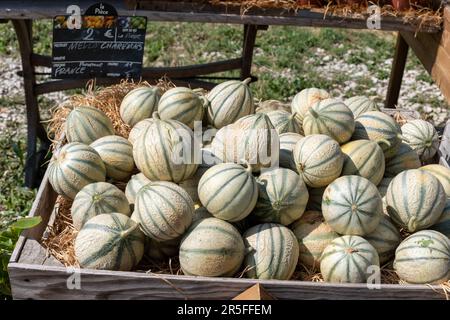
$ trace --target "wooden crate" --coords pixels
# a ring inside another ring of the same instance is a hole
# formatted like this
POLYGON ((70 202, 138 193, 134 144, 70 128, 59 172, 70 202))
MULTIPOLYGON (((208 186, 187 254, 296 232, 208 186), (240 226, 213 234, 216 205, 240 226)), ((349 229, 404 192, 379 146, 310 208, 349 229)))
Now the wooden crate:
MULTIPOLYGON (((258 280, 230 278, 216 278, 152 274, 140 272, 122 272, 84 269, 78 270, 80 278, 80 288, 69 289, 74 270, 66 268, 52 256, 48 256, 45 248, 39 242, 51 218, 57 195, 49 183, 46 175, 39 190, 29 216, 41 216, 43 221, 40 225, 23 233, 17 243, 8 267, 10 276, 13 298, 18 299, 232 299, 245 290, 259 283, 270 295, 277 299, 445 299, 444 293, 440 286, 418 285, 392 285, 382 284, 379 289, 369 289, 366 284, 343 284, 317 283, 301 281, 258 280)), ((449 167, 450 159, 450 120, 445 128, 436 161, 449 167)))

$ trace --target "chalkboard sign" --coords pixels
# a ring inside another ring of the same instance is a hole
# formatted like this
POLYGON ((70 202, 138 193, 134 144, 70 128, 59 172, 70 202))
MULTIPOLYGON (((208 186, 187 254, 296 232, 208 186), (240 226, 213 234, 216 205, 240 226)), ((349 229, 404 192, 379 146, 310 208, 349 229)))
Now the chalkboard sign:
POLYGON ((78 16, 78 21, 71 15, 54 17, 52 65, 52 77, 56 79, 106 77, 139 78, 141 74, 147 21, 145 17, 114 16, 115 10, 106 8, 101 4, 85 11, 91 15, 78 16))

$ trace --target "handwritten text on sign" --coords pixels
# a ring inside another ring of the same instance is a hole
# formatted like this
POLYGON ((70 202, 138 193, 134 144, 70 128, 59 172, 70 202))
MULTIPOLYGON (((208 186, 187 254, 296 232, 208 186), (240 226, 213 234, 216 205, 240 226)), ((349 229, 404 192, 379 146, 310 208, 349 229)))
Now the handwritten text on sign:
POLYGON ((100 16, 81 16, 80 28, 72 28, 71 16, 57 16, 54 20, 53 51, 52 76, 57 79, 70 78, 115 77, 137 78, 141 76, 146 28, 146 17, 100 16))

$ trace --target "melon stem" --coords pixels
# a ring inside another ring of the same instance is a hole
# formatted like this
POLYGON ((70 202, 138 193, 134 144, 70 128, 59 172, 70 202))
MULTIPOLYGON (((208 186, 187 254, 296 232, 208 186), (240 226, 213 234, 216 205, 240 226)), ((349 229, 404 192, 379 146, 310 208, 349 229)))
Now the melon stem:
POLYGON ((135 224, 131 226, 131 227, 126 230, 122 231, 120 234, 121 238, 125 238, 127 237, 139 227, 139 224, 137 223, 133 223, 135 224))
POLYGON ((156 111, 152 113, 152 118, 158 120, 160 120, 160 117, 158 112, 156 111))
POLYGON ((247 85, 251 82, 252 78, 250 77, 249 77, 242 81, 243 84, 247 85))
POLYGON ((390 142, 386 139, 380 138, 382 139, 379 139, 376 141, 381 148, 382 143, 383 144, 387 146, 387 147, 391 147, 391 142, 390 142))

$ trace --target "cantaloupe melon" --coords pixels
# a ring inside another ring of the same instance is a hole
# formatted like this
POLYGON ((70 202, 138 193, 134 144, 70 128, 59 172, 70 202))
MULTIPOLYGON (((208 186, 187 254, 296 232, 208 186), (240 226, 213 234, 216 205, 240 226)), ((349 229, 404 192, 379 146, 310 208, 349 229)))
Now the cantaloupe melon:
POLYGON ((306 185, 298 174, 291 170, 283 168, 278 168, 263 173, 258 177, 259 194, 257 202, 252 214, 256 221, 261 222, 271 222, 281 224, 286 226, 290 224, 301 217, 305 210, 308 199, 308 191, 306 185))
POLYGON ((106 178, 106 171, 105 166, 100 156, 94 149, 87 145, 77 142, 73 142, 65 145, 60 149, 56 151, 51 160, 49 165, 48 172, 49 181, 53 188, 58 194, 70 199, 74 199, 77 193, 85 186, 94 182, 103 182, 106 178))
POLYGON ((418 154, 408 145, 404 143, 401 143, 399 149, 394 157, 386 161, 385 176, 390 177, 394 177, 401 172, 411 169, 416 169, 420 167, 421 163, 418 154))
POLYGON ((448 197, 450 198, 450 169, 442 165, 436 164, 429 164, 418 169, 422 170, 426 170, 425 171, 430 173, 431 174, 436 178, 437 178, 442 185, 447 196, 448 197))
POLYGON ((313 104, 306 113, 303 120, 302 125, 305 136, 316 134, 324 134, 329 136, 335 140, 340 144, 347 142, 351 137, 355 129, 354 116, 350 109, 340 100, 330 98, 328 99, 321 100, 313 104))
POLYGON ((383 177, 385 170, 385 160, 383 151, 377 142, 368 140, 357 140, 346 143, 341 148, 344 155, 344 163, 341 175, 358 175, 366 178, 374 184, 378 185, 383 177))
POLYGON ((246 253, 244 265, 247 271, 246 276, 250 278, 263 279, 270 279, 287 280, 291 278, 297 265, 299 254, 299 248, 297 240, 292 231, 286 227, 278 224, 270 223, 264 223, 253 227, 247 230, 243 236, 247 254, 246 253))
POLYGON ((321 100, 330 98, 330 94, 326 90, 315 88, 306 88, 297 93, 294 97, 291 103, 291 112, 296 114, 296 116, 302 124, 305 115, 311 106, 315 103, 321 100))
POLYGON ((221 129, 217 134, 212 143, 213 153, 225 162, 241 163, 245 162, 252 164, 252 168, 256 173, 265 167, 270 167, 277 163, 279 150, 279 137, 268 116, 262 113, 242 117, 233 124, 221 129))
POLYGON ((186 191, 174 183, 163 181, 149 183, 140 189, 136 196, 135 203, 135 209, 132 215, 132 219, 139 223, 143 232, 148 236, 158 241, 165 241, 177 238, 184 234, 184 233, 191 224, 194 211, 194 203, 186 191))
POLYGON ((248 85, 252 78, 248 78, 243 81, 232 80, 224 82, 214 87, 207 96, 210 103, 208 108, 207 117, 209 123, 218 129, 230 124, 243 117, 254 113, 255 111, 252 94, 248 85))
POLYGON ((289 133, 297 133, 299 134, 303 132, 302 127, 302 123, 295 117, 295 113, 293 114, 286 111, 280 110, 276 110, 278 111, 273 111, 266 113, 269 118, 278 134, 289 133))
POLYGON ((387 215, 383 215, 379 224, 375 230, 364 237, 377 251, 380 259, 380 264, 385 264, 394 256, 396 248, 397 248, 401 241, 401 236, 399 231, 387 215))
POLYGON ((339 236, 326 222, 321 212, 317 211, 306 211, 299 220, 293 223, 291 227, 298 241, 300 253, 298 263, 314 270, 320 267, 320 258, 326 246, 339 236))
POLYGON ((179 253, 180 265, 184 274, 190 275, 216 277, 223 276, 223 277, 232 276, 240 269, 245 255, 245 249, 243 240, 237 229, 229 223, 220 219, 214 218, 206 218, 195 221, 182 239, 179 253))
POLYGON ((133 145, 134 143, 140 135, 144 132, 147 127, 153 123, 153 119, 152 118, 148 118, 140 121, 133 126, 129 132, 128 141, 133 145))
POLYGON ((164 121, 159 119, 157 114, 153 115, 154 122, 138 137, 133 146, 133 155, 136 166, 146 177, 153 181, 172 181, 176 183, 187 179, 194 175, 198 166, 195 156, 194 147, 194 136, 192 130, 180 122, 175 120, 168 120, 164 121))
POLYGON ((128 180, 134 168, 133 152, 133 148, 130 142, 126 139, 119 136, 113 135, 103 137, 93 142, 90 146, 97 151, 105 165, 106 171, 106 176, 119 181, 128 180))
POLYGON ((400 279, 413 284, 438 284, 447 281, 450 275, 450 240, 442 234, 436 231, 430 230, 424 230, 415 233, 406 238, 398 247, 395 253, 394 268, 400 279))
POLYGON ((77 260, 82 268, 112 270, 128 271, 138 264, 142 257, 144 252, 144 242, 145 236, 139 229, 139 225, 125 215, 118 213, 110 213, 96 216, 89 220, 83 227, 76 237, 74 246, 77 260))
POLYGON ((114 133, 114 128, 111 121, 104 112, 96 108, 88 106, 79 106, 72 109, 72 110, 67 117, 65 124, 65 131, 67 142, 80 142, 85 144, 89 144, 98 139, 104 136, 113 135, 114 133))
POLYGON ((248 216, 255 206, 258 198, 258 186, 256 180, 253 176, 251 166, 245 168, 240 165, 229 163, 223 163, 212 167, 205 172, 199 181, 198 190, 199 199, 205 208, 214 216, 221 219, 233 222, 241 220, 248 216))
POLYGON ((161 97, 158 106, 158 114, 162 120, 176 120, 182 122, 193 130, 195 121, 202 121, 203 116, 206 106, 207 108, 206 100, 197 93, 190 89, 185 87, 176 87, 166 91, 161 97))
POLYGON ((71 207, 71 215, 75 229, 80 230, 89 219, 100 214, 109 213, 121 213, 130 216, 131 213, 129 203, 124 193, 118 188, 110 183, 102 182, 98 182, 96 183, 92 183, 87 185, 77 193, 71 207))
POLYGON ((369 276, 373 275, 375 271, 374 268, 379 268, 379 259, 378 254, 374 247, 366 240, 358 236, 350 236, 346 235, 335 239, 325 248, 321 257, 320 270, 325 281, 337 283, 363 283, 367 282, 369 276))
POLYGON ((414 150, 416 151, 422 161, 430 160, 435 154, 439 147, 439 139, 438 134, 436 130, 432 124, 426 121, 419 119, 409 121, 401 127, 401 129, 404 141, 414 150))
POLYGON ((268 113, 272 111, 275 111, 280 110, 285 111, 291 113, 291 108, 289 104, 282 102, 278 100, 271 99, 269 100, 262 101, 257 104, 255 112, 258 113, 268 113))
POLYGON ((135 202, 135 198, 139 190, 144 186, 150 183, 151 182, 148 178, 147 179, 143 173, 138 173, 140 174, 133 175, 129 181, 128 182, 125 189, 125 194, 130 204, 134 204, 135 202))
POLYGON ((446 196, 443 188, 440 182, 432 175, 424 170, 413 169, 404 171, 396 176, 389 185, 386 197, 387 212, 396 224, 410 232, 415 232, 429 227, 438 221, 443 211, 446 200, 446 196))
POLYGON ((352 140, 366 139, 380 142, 380 146, 383 150, 386 160, 394 157, 398 150, 402 141, 401 131, 399 126, 391 116, 379 111, 370 111, 360 115, 355 122, 355 130, 352 137, 352 140))
POLYGON ((311 135, 301 139, 296 145, 293 152, 297 170, 304 181, 309 187, 317 188, 326 186, 340 176, 342 170, 344 159, 343 155, 338 143, 336 141, 325 135, 311 135))
POLYGON ((379 111, 379 109, 374 101, 364 96, 355 96, 345 100, 344 102, 348 108, 352 111, 353 114, 355 119, 362 114, 369 111, 379 111))
POLYGON ((371 233, 377 228, 382 216, 382 199, 375 185, 365 178, 358 176, 345 176, 337 179, 326 188, 323 196, 322 205, 322 212, 327 223, 337 232, 341 234, 363 236, 371 233))
POLYGON ((143 86, 132 90, 126 95, 122 101, 119 109, 122 120, 131 127, 135 126, 139 122, 143 120, 152 116, 153 112, 157 111, 158 103, 162 93, 160 88, 156 87, 151 87, 143 86))

